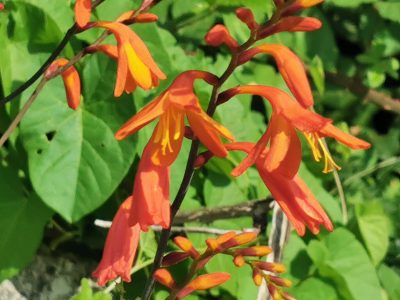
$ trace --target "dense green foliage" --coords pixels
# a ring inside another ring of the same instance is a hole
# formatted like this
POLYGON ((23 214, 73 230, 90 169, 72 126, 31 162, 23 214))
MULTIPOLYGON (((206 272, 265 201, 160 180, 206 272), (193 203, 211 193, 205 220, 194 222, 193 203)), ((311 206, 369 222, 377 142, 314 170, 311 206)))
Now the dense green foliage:
MULTIPOLYGON (((153 128, 146 128, 133 138, 118 143, 112 135, 131 115, 165 88, 178 73, 190 69, 199 69, 221 74, 229 61, 229 54, 223 49, 215 49, 205 45, 203 38, 213 24, 223 22, 241 43, 248 38, 247 28, 234 17, 234 8, 245 5, 253 9, 259 22, 267 18, 274 8, 271 0, 164 0, 152 10, 161 18, 157 24, 134 25, 134 29, 145 42, 168 79, 157 89, 149 92, 138 91, 115 100, 112 95, 115 78, 116 64, 101 54, 90 55, 77 65, 83 84, 83 105, 75 112, 67 108, 62 80, 58 78, 49 83, 23 120, 18 130, 0 151, 0 281, 15 275, 30 262, 51 225, 57 222, 67 231, 46 239, 48 244, 64 240, 63 235, 70 237, 67 243, 83 245, 97 255, 99 260, 106 231, 93 226, 93 219, 111 220, 118 206, 131 191, 138 158, 153 128)), ((395 98, 400 98, 399 72, 400 64, 400 1, 354 0, 328 0, 322 6, 309 10, 306 14, 323 20, 323 29, 312 33, 283 33, 270 38, 266 42, 286 44, 305 61, 311 74, 317 111, 333 120, 341 127, 371 142, 374 146, 368 151, 351 152, 343 146, 331 142, 330 147, 341 169, 340 174, 348 205, 349 219, 347 224, 343 224, 339 197, 333 176, 321 173, 322 165, 314 162, 305 146, 301 174, 334 221, 336 230, 331 234, 323 232, 317 237, 308 234, 302 239, 293 232, 285 249, 284 262, 289 269, 287 275, 294 283, 291 293, 299 299, 400 300, 400 116, 331 81, 329 75, 356 78, 367 87, 379 90, 395 98)), ((73 22, 73 13, 69 1, 19 0, 6 2, 8 11, 0 14, 0 56, 1 96, 7 95, 33 74, 48 57, 73 22)), ((225 160, 213 158, 207 166, 197 173, 183 205, 183 211, 237 204, 245 201, 265 198, 269 194, 253 168, 237 179, 228 175, 242 156, 235 153, 225 160)), ((256 98, 240 96, 217 109, 216 118, 234 133, 238 140, 256 141, 263 132, 270 109, 256 98)), ((219 299, 253 299, 257 292, 248 268, 237 269, 230 260, 222 256, 214 259, 207 267, 207 271, 226 271, 232 274, 232 279, 210 293, 219 299)), ((239 68, 224 86, 229 87, 248 82, 276 86, 288 91, 274 64, 263 55, 256 60, 239 68)), ((146 276, 148 261, 154 257, 157 233, 149 233, 142 240, 137 265, 144 267, 135 274, 133 283, 125 287, 129 300, 140 293, 146 276)), ((106 0, 94 13, 98 19, 113 20, 122 12, 132 8, 132 0, 106 0)), ((5 107, 0 107, 0 132, 4 132, 32 89, 5 107)), ((99 35, 100 30, 91 30, 75 37, 62 54, 70 58, 99 35)), ((175 196, 181 180, 188 153, 188 142, 172 168, 171 197, 175 196)), ((233 220, 219 220, 209 224, 185 224, 228 229, 252 228, 252 218, 246 217, 233 220)), ((202 104, 206 105, 212 90, 200 82, 196 88, 202 104)), ((190 239, 203 248, 206 234, 189 234, 190 239)), ((105 295, 93 296, 85 282, 85 292, 95 299, 108 299, 105 295)), ((155 299, 165 299, 165 292, 159 290, 155 299)), ((205 295, 191 296, 187 299, 210 299, 205 295)))

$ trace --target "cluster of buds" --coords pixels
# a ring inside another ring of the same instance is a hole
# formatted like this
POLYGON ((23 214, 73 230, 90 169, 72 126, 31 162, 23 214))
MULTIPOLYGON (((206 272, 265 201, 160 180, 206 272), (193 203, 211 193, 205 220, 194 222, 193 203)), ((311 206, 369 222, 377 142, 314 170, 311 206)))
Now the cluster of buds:
POLYGON ((290 287, 292 282, 277 275, 285 272, 285 268, 282 264, 262 261, 258 259, 271 253, 272 249, 267 246, 258 246, 242 247, 257 240, 257 234, 253 232, 246 232, 242 233, 228 232, 216 238, 209 238, 206 240, 207 248, 202 254, 194 247, 191 241, 184 237, 179 236, 174 238, 174 243, 182 251, 175 251, 168 254, 163 258, 162 264, 163 268, 158 269, 154 275, 155 279, 161 284, 170 289, 170 299, 181 299, 186 296, 195 291, 209 289, 217 286, 229 280, 230 276, 226 273, 216 273, 197 275, 214 256, 221 254, 227 255, 233 257, 233 263, 240 268, 247 264, 251 268, 254 282, 257 286, 261 285, 264 279, 274 300, 281 299, 289 300, 293 298, 282 289, 285 287, 290 287), (186 260, 190 258, 192 260, 190 268, 185 281, 181 284, 177 283, 170 272, 166 268, 186 260))

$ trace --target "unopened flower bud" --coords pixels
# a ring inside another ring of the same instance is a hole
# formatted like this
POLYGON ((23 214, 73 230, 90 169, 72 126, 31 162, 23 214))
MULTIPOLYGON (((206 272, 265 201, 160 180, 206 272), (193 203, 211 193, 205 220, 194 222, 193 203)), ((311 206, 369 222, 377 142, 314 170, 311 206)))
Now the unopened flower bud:
POLYGON ((246 8, 238 8, 236 11, 236 15, 241 21, 247 25, 250 30, 254 30, 258 28, 258 25, 256 21, 255 20, 253 13, 250 9, 246 8))
POLYGON ((238 249, 235 253, 238 255, 247 256, 259 256, 257 257, 265 256, 271 253, 272 251, 272 249, 270 247, 266 246, 255 246, 253 247, 246 248, 242 249, 238 249))
POLYGON ((235 266, 240 267, 242 267, 245 263, 244 257, 240 255, 236 256, 235 256, 233 261, 235 265, 235 266))
POLYGON ((175 288, 176 287, 176 283, 171 274, 168 270, 164 269, 159 269, 155 271, 154 275, 154 279, 161 284, 171 289, 175 288))
POLYGON ((191 241, 186 238, 179 236, 178 236, 174 238, 174 243, 182 250, 187 253, 194 259, 198 258, 200 256, 199 252, 195 249, 191 241))
POLYGON ((228 30, 224 25, 218 24, 209 30, 205 38, 205 40, 208 44, 212 46, 217 47, 223 44, 225 44, 232 50, 234 50, 239 47, 238 42, 233 38, 228 30))
POLYGON ((233 237, 227 241, 221 244, 219 248, 223 250, 239 246, 250 243, 257 239, 257 234, 253 232, 245 232, 247 233, 242 233, 237 235, 233 237))
POLYGON ((282 296, 280 292, 274 285, 270 284, 267 285, 268 289, 268 290, 273 300, 283 300, 282 296))
POLYGON ((171 266, 179 263, 185 260, 190 256, 188 253, 182 252, 172 252, 163 257, 162 266, 165 267, 171 266))
POLYGON ((292 286, 292 282, 290 280, 276 276, 270 275, 268 275, 268 279, 273 283, 276 285, 289 288, 292 286))
POLYGON ((262 283, 263 278, 262 273, 262 271, 261 270, 257 268, 253 268, 253 275, 252 273, 253 280, 256 286, 260 286, 262 283))
POLYGON ((177 298, 181 300, 184 296, 185 297, 194 291, 201 290, 207 290, 222 284, 231 278, 230 274, 226 273, 210 273, 212 274, 207 274, 198 276, 198 277, 193 280, 187 285, 177 294, 177 298))
POLYGON ((281 264, 277 263, 268 262, 256 261, 258 262, 253 262, 253 266, 255 266, 263 270, 275 273, 284 273, 286 270, 285 266, 281 264))

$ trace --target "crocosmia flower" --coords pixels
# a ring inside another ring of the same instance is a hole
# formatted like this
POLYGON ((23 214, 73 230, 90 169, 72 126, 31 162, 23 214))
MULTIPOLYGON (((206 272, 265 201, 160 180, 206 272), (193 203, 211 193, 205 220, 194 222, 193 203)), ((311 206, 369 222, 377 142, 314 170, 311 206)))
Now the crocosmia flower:
POLYGON ((104 286, 108 282, 117 278, 120 277, 127 282, 131 282, 131 270, 138 246, 140 237, 140 228, 139 224, 132 226, 129 225, 129 216, 132 210, 133 198, 132 196, 124 201, 118 210, 112 222, 112 225, 107 236, 102 258, 100 263, 93 274, 100 286, 104 286))
POLYGON ((225 157, 227 152, 220 138, 224 137, 229 140, 233 140, 232 134, 224 127, 216 122, 203 111, 195 94, 193 84, 196 79, 202 79, 211 84, 215 84, 217 80, 215 76, 209 73, 200 71, 188 71, 179 75, 167 90, 154 100, 147 105, 118 130, 115 136, 119 141, 136 132, 149 123, 158 118, 160 118, 149 143, 152 162, 157 165, 168 166, 176 159, 181 147, 185 131, 184 117, 186 116, 191 128, 198 139, 215 155, 221 157, 225 157))
MULTIPOLYGON (((260 176, 271 193, 273 198, 275 199, 294 227, 300 236, 304 235, 306 226, 310 229, 312 233, 317 234, 321 224, 328 230, 332 232, 333 226, 329 218, 304 182, 297 174, 292 178, 288 178, 277 171, 270 172, 267 168, 265 162, 269 149, 265 148, 263 152, 255 159, 255 164, 260 176)), ((254 143, 234 143, 226 145, 228 150, 237 150, 249 153, 254 149, 254 143)))
POLYGON ((75 7, 74 7, 76 22, 80 28, 82 28, 87 25, 87 24, 90 20, 91 13, 92 7, 92 0, 76 0, 75 7))
MULTIPOLYGON (((61 73, 62 76, 66 93, 68 105, 71 108, 75 110, 77 109, 80 103, 81 91, 81 86, 79 74, 74 66, 71 66, 61 73)), ((45 73, 45 78, 51 78, 53 73, 58 69, 68 64, 70 62, 64 58, 59 58, 52 63, 45 73)))
POLYGON ((159 225, 166 229, 170 224, 170 205, 169 200, 170 178, 170 171, 168 166, 155 165, 151 159, 151 144, 148 144, 145 148, 139 164, 134 183, 133 192, 133 199, 131 207, 131 211, 129 221, 131 225, 139 224, 142 231, 147 231, 149 226, 155 225, 159 225))
POLYGON ((158 85, 160 79, 162 80, 166 78, 165 74, 161 71, 153 59, 147 47, 137 34, 132 31, 129 27, 123 24, 115 22, 95 22, 92 26, 108 29, 114 34, 117 41, 117 55, 118 63, 116 85, 114 95, 118 97, 126 90, 133 91, 138 86, 145 90, 148 90, 158 85))
POLYGON ((325 162, 324 173, 329 172, 339 168, 333 159, 321 138, 326 137, 331 137, 343 144, 353 149, 366 149, 370 147, 369 143, 344 132, 331 124, 332 121, 306 109, 280 89, 272 87, 253 85, 255 86, 247 86, 237 87, 224 92, 221 96, 222 102, 230 98, 234 95, 243 94, 250 94, 262 96, 271 103, 273 111, 268 128, 256 145, 249 153, 246 159, 234 170, 233 175, 237 176, 243 173, 248 167, 254 163, 264 150, 268 143, 270 144, 270 150, 265 155, 265 167, 269 172, 278 171, 290 179, 297 173, 301 159, 301 144, 297 135, 297 131, 302 132, 307 139, 313 152, 314 156, 317 161, 323 157, 325 162))

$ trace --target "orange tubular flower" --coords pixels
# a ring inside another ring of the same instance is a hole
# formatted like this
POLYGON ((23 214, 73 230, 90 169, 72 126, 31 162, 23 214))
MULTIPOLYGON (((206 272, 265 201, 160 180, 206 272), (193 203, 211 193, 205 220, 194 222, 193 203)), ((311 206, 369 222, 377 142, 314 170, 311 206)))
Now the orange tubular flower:
POLYGON ((276 44, 265 44, 246 51, 240 58, 241 64, 249 60, 254 56, 260 53, 264 53, 272 55, 277 63, 278 69, 290 90, 301 105, 306 108, 313 106, 314 102, 310 85, 307 77, 305 68, 303 63, 298 56, 285 46, 276 44))
MULTIPOLYGON (((73 65, 71 66, 61 74, 63 79, 65 89, 68 103, 69 107, 75 110, 77 109, 80 103, 81 91, 81 86, 79 74, 73 65)), ((52 63, 45 73, 45 77, 48 79, 52 78, 53 74, 57 69, 62 67, 68 64, 69 62, 66 58, 59 58, 52 63)))
MULTIPOLYGON (((333 226, 329 218, 311 192, 301 178, 297 175, 289 179, 278 172, 270 172, 266 167, 266 157, 268 153, 268 147, 257 158, 255 163, 258 171, 262 179, 274 198, 293 225, 299 235, 303 236, 305 233, 305 225, 316 235, 319 231, 319 226, 322 225, 329 231, 333 231, 333 226)), ((254 143, 234 143, 226 145, 228 150, 237 150, 249 153, 254 149, 254 143)), ((260 268, 267 266, 264 264, 260 268)), ((280 270, 274 270, 275 273, 280 270)))
POLYGON ((241 174, 251 165, 255 163, 257 159, 265 149, 268 143, 270 143, 270 150, 265 155, 265 167, 268 172, 278 171, 283 175, 289 178, 293 178, 297 172, 301 161, 301 144, 296 132, 296 129, 304 134, 314 154, 314 158, 318 161, 324 156, 325 165, 324 169, 324 173, 340 168, 334 161, 325 145, 320 138, 325 137, 330 137, 334 138, 341 143, 353 149, 366 149, 370 147, 370 144, 349 134, 345 133, 331 124, 331 120, 323 117, 304 108, 287 94, 279 89, 272 87, 254 85, 238 87, 228 90, 221 95, 221 103, 235 95, 242 94, 250 94, 262 96, 271 103, 273 112, 268 129, 263 135, 256 145, 245 159, 231 174, 238 177, 241 174))
POLYGON ((194 80, 198 79, 202 79, 213 85, 218 79, 210 73, 199 71, 188 71, 179 75, 167 90, 154 100, 147 105, 118 130, 115 136, 119 141, 136 132, 149 123, 158 118, 159 122, 149 142, 152 154, 151 153, 152 162, 156 165, 168 166, 175 160, 180 150, 185 132, 184 117, 186 115, 192 130, 198 139, 216 156, 223 157, 227 156, 227 151, 220 139, 221 136, 233 141, 233 135, 224 127, 216 122, 203 111, 195 94, 193 88, 194 80))
POLYGON ((87 25, 87 24, 90 20, 91 13, 92 7, 92 0, 76 0, 76 1, 74 9, 76 18, 76 22, 79 27, 82 28, 87 25))
POLYGON ((170 221, 169 187, 170 183, 170 172, 168 166, 162 166, 154 165, 151 160, 151 147, 150 142, 145 148, 141 159, 139 163, 138 170, 135 178, 133 192, 133 202, 131 206, 131 211, 129 219, 129 224, 134 225, 138 224, 143 231, 147 231, 149 226, 155 225, 159 225, 164 228, 168 228, 170 221))
POLYGON ((143 89, 148 90, 158 85, 159 79, 163 80, 166 78, 165 74, 162 72, 154 61, 146 46, 137 34, 132 31, 129 27, 121 23, 107 22, 97 22, 92 25, 95 27, 100 27, 109 30, 114 34, 117 41, 118 59, 118 64, 116 85, 114 93, 116 97, 120 96, 124 90, 134 91, 137 85, 143 89))
POLYGON ((131 282, 131 276, 130 274, 132 265, 138 246, 140 235, 140 229, 139 225, 131 226, 128 223, 129 216, 134 198, 130 197, 123 202, 113 220, 112 225, 108 233, 101 262, 93 273, 93 276, 97 278, 97 281, 100 286, 104 286, 108 282, 115 279, 119 276, 126 282, 131 282))

